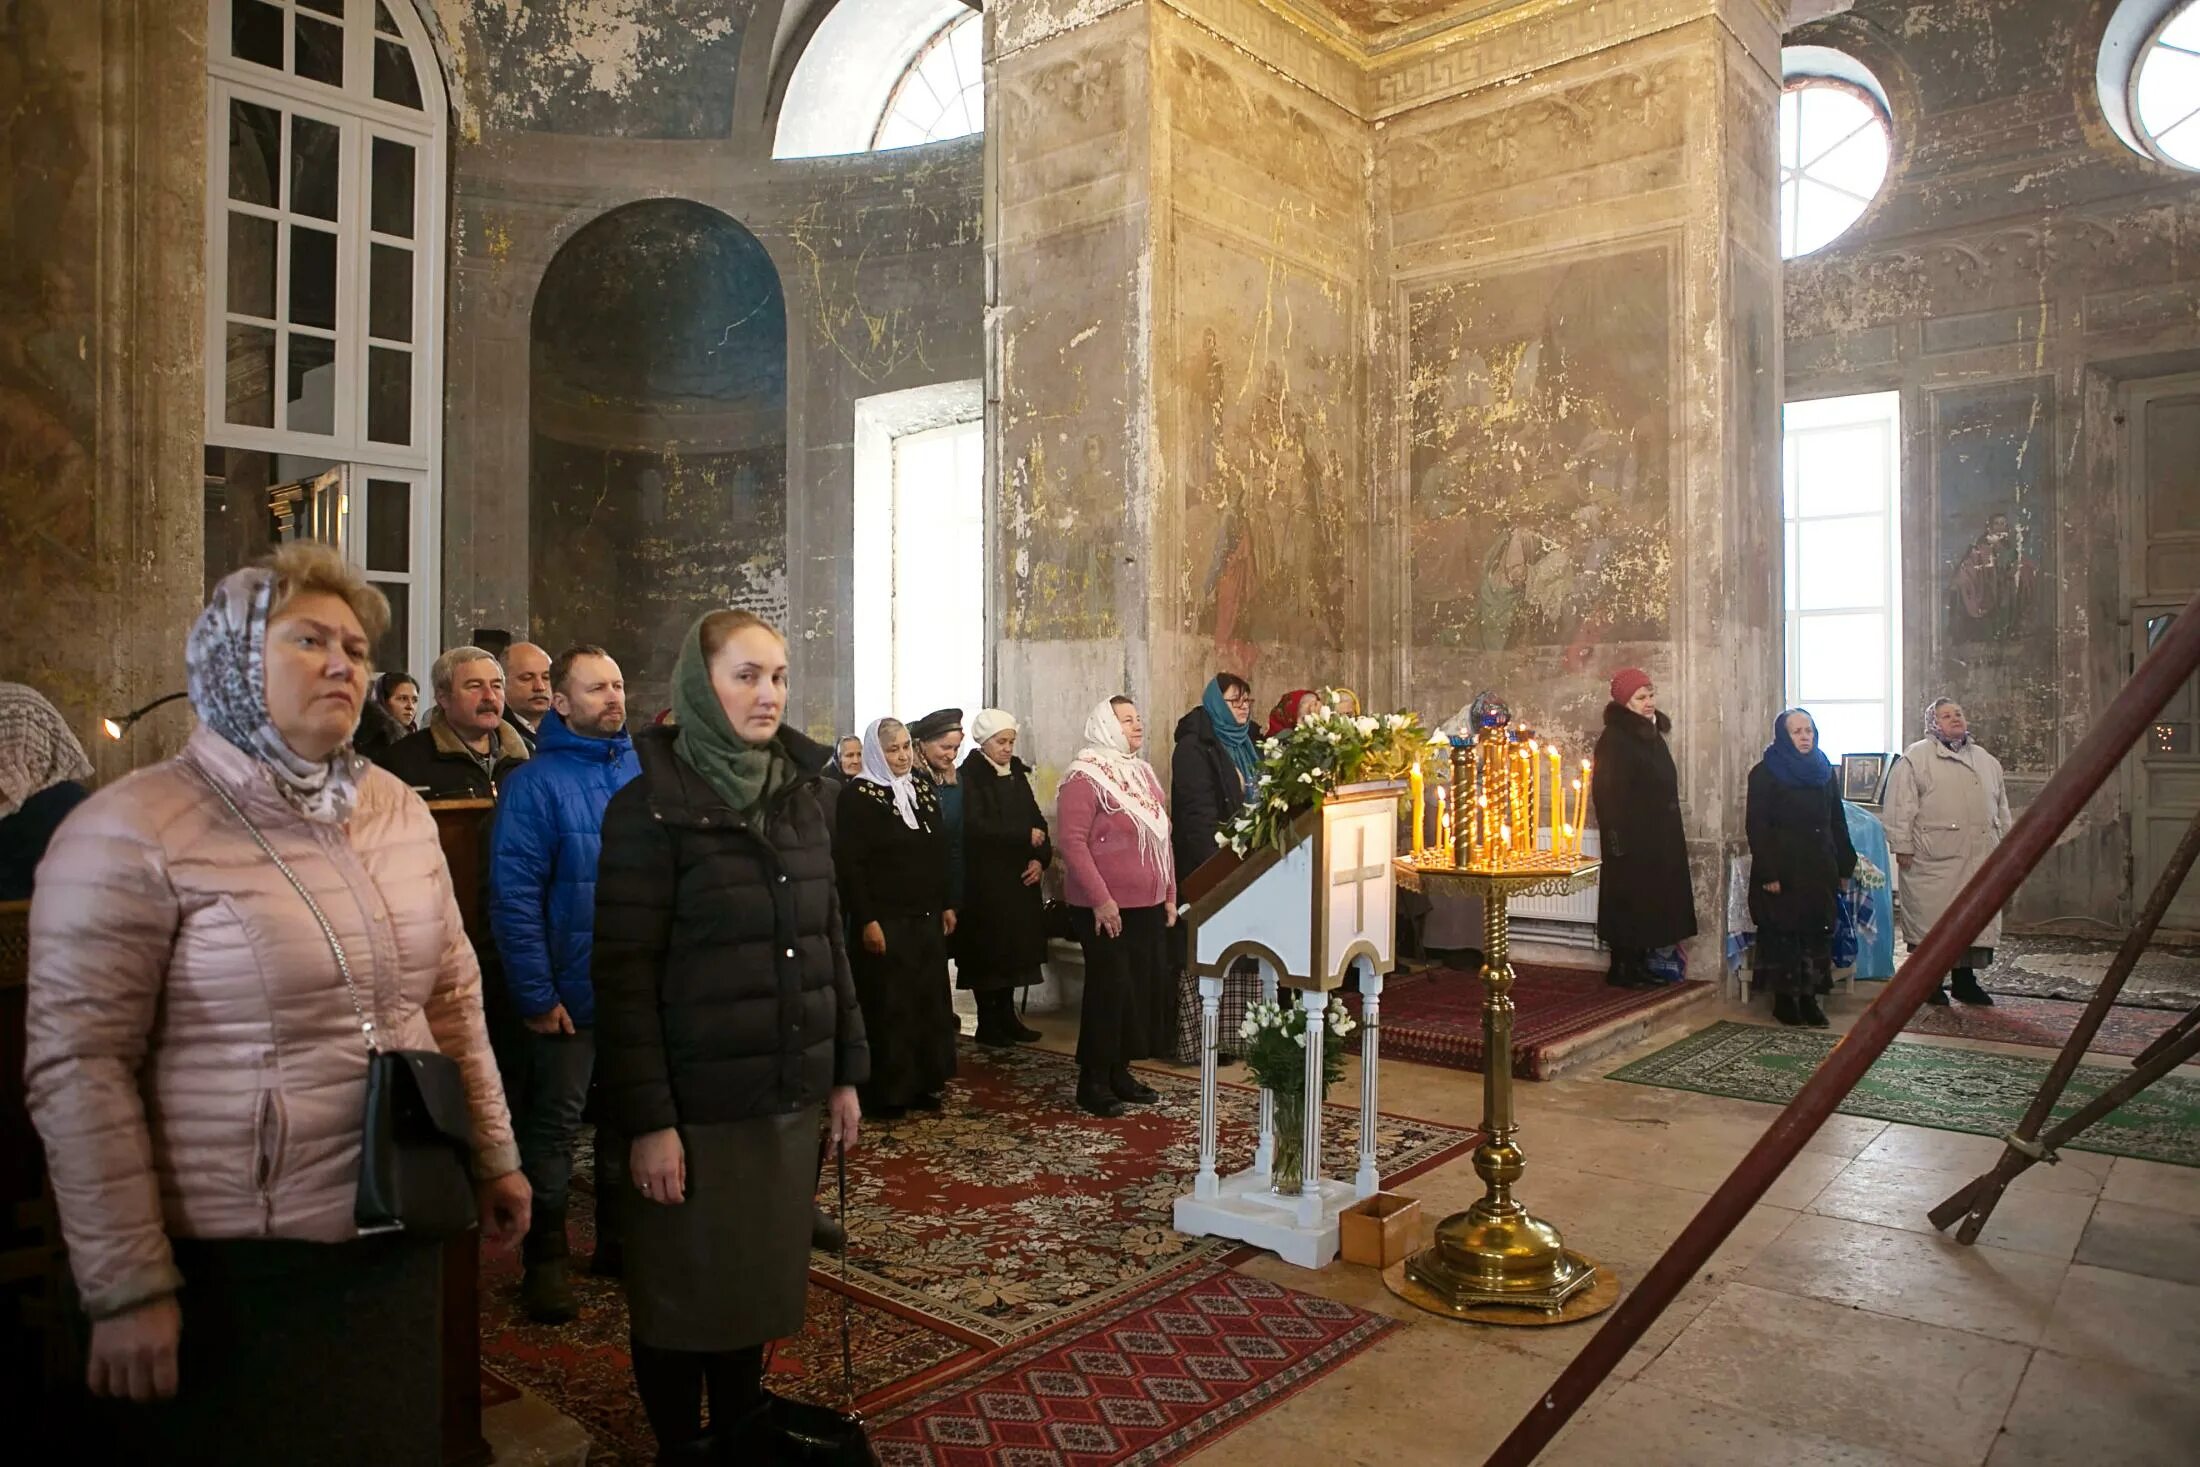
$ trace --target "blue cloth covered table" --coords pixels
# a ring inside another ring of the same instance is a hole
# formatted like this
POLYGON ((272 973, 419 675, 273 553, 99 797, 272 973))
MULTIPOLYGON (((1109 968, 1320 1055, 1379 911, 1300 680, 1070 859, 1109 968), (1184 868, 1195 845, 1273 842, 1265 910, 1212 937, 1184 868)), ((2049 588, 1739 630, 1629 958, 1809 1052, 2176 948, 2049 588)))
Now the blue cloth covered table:
POLYGON ((1859 877, 1863 875, 1862 863, 1867 861, 1891 878, 1872 890, 1863 890, 1861 881, 1853 887, 1859 899, 1868 901, 1871 920, 1858 926, 1857 935, 1859 946, 1854 973, 1856 979, 1869 980, 1890 979, 1894 974, 1893 892, 1891 882, 1892 860, 1883 826, 1875 815, 1854 803, 1843 803, 1851 841, 1859 859, 1859 877))

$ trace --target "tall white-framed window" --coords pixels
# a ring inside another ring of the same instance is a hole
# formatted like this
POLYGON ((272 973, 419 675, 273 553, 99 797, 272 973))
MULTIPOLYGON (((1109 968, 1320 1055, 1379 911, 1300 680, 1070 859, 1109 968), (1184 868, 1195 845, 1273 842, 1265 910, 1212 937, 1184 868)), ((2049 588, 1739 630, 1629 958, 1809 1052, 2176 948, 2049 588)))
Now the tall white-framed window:
POLYGON ((1783 508, 1785 555, 1785 675, 1787 703, 1812 711, 1827 755, 1896 752, 1903 719, 1900 572, 1900 394, 1885 392, 1787 403, 1783 412, 1783 508))
POLYGON ((978 382, 962 382, 877 395, 856 403, 853 678, 858 726, 884 715, 909 721, 937 708, 955 706, 974 711, 985 704, 987 579, 982 411, 978 382))
POLYGON ((434 659, 439 637, 441 322, 446 96, 438 64, 411 0, 209 0, 206 436, 211 497, 219 466, 226 483, 259 477, 275 496, 306 484, 326 507, 311 522, 392 598, 393 633, 377 651, 377 664, 419 671, 434 659))

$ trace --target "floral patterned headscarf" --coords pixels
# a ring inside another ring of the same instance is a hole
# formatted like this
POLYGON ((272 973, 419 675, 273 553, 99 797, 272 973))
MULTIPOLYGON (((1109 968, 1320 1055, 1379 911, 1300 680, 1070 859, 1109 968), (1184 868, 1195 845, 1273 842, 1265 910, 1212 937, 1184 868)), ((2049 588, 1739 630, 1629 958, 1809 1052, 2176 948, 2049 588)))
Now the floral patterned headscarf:
POLYGON ((347 822, 355 804, 359 777, 367 765, 347 741, 322 761, 309 761, 293 751, 273 723, 267 704, 265 658, 269 616, 276 583, 275 573, 263 567, 247 567, 222 579, 191 631, 186 648, 189 698, 203 724, 262 764, 285 799, 306 818, 326 825, 347 822))

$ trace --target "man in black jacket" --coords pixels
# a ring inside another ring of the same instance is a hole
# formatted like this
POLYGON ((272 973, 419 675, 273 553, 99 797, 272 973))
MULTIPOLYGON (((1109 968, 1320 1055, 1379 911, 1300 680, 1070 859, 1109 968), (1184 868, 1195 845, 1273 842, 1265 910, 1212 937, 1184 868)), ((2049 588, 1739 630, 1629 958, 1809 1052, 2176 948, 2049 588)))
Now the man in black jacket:
POLYGON ((495 798, 500 781, 528 757, 528 749, 504 719, 504 685, 501 667, 485 650, 468 645, 445 651, 432 666, 431 681, 436 708, 428 727, 397 741, 376 755, 376 761, 429 799, 495 798))

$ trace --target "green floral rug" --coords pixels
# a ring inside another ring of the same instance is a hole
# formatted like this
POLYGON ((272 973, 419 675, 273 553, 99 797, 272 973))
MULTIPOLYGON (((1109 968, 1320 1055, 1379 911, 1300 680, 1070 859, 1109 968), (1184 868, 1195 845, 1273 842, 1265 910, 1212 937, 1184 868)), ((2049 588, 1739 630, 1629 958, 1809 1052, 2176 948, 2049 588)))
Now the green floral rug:
MULTIPOLYGON (((1953 1048, 1897 1039, 1838 1107, 1843 1114, 1996 1137, 2006 1134, 2021 1119, 2051 1061, 1953 1048)), ((1723 1021, 1610 1073, 1608 1079, 1782 1105, 1792 1098, 1838 1042, 1831 1034, 1723 1021)), ((2200 1168, 2200 1080, 2178 1072, 2160 1080, 2071 1143, 2073 1148, 2200 1168)), ((2080 1066, 2054 1113, 2059 1120, 2129 1072, 2121 1068, 2080 1066)))

